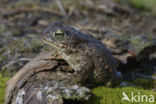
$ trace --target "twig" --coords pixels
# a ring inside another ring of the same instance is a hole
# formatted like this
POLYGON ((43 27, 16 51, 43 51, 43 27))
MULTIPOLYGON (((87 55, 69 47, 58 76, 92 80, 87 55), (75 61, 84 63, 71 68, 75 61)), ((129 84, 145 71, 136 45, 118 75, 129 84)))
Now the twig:
POLYGON ((33 59, 29 58, 20 58, 19 60, 15 61, 11 61, 7 64, 3 66, 6 67, 10 67, 8 66, 12 65, 16 63, 19 63, 21 61, 29 61, 33 59))
POLYGON ((19 61, 31 61, 33 59, 29 58, 20 58, 19 61))
POLYGON ((34 94, 34 90, 31 95, 29 97, 24 104, 27 104, 34 94))

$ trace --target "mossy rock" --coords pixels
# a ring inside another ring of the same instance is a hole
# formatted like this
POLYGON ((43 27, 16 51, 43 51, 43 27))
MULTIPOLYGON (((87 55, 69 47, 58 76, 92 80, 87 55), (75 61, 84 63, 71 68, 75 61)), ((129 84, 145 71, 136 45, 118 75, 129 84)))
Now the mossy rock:
MULTIPOLYGON (((123 96, 123 92, 125 92, 129 97, 131 93, 132 92, 137 95, 138 95, 139 92, 141 96, 142 95, 152 95, 156 96, 156 92, 154 92, 150 90, 145 90, 144 88, 140 87, 132 86, 124 87, 108 88, 104 86, 100 86, 102 87, 97 87, 92 89, 93 94, 94 94, 90 99, 89 101, 84 101, 84 103, 89 104, 126 104, 124 103, 128 104, 132 104, 133 103, 126 101, 122 101, 121 103, 121 100, 123 96)), ((9 74, 6 72, 4 73, 0 73, 0 104, 3 104, 4 98, 4 94, 5 92, 6 82, 11 78, 6 76, 11 76, 6 74, 9 74)), ((149 87, 152 86, 151 83, 152 85, 151 81, 142 79, 137 79, 132 83, 140 86, 148 87, 147 86, 149 87)), ((145 103, 135 103, 138 104, 147 104, 145 103)), ((133 104, 135 104, 134 102, 133 104)))
POLYGON ((129 42, 130 46, 130 47, 134 52, 139 53, 144 50, 144 49, 148 47, 152 47, 155 46, 156 48, 156 37, 152 35, 146 35, 142 34, 144 35, 132 35, 130 39, 129 40, 130 44, 129 42))

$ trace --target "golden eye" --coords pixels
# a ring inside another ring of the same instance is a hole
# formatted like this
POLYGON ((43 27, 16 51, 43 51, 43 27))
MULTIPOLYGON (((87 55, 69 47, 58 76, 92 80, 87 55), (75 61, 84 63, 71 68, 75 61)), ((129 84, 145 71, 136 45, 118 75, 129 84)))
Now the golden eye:
POLYGON ((64 37, 67 36, 66 32, 60 29, 56 30, 53 34, 53 36, 55 36, 56 38, 60 38, 59 39, 64 37))

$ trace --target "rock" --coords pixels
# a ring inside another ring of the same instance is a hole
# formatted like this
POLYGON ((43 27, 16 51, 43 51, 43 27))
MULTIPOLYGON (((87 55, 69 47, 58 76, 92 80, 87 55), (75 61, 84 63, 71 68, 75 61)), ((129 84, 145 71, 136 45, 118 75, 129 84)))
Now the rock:
POLYGON ((120 83, 121 88, 122 87, 129 86, 133 86, 133 84, 128 82, 123 81, 123 82, 120 83))
POLYGON ((122 81, 124 82, 121 82, 120 86, 123 87, 127 86, 128 84, 129 83, 122 81))
POLYGON ((34 102, 40 104, 46 103, 59 104, 63 104, 63 99, 76 99, 80 100, 85 99, 87 100, 90 96, 90 90, 87 88, 80 85, 79 85, 71 80, 71 75, 73 71, 65 61, 61 59, 61 55, 60 57, 54 50, 52 51, 44 52, 40 53, 40 55, 33 59, 16 73, 16 75, 11 79, 8 82, 5 95, 5 104, 22 104, 21 102, 33 104, 34 102), (45 100, 40 100, 43 99, 45 100))
POLYGON ((126 41, 127 37, 125 37, 121 35, 121 36, 117 34, 112 31, 108 31, 104 36, 103 40, 101 41, 105 44, 106 44, 107 47, 115 54, 119 54, 125 52, 127 49, 128 51, 128 43, 127 39, 126 41))
POLYGON ((38 24, 44 26, 48 26, 50 24, 45 20, 40 20, 39 19, 38 24))
POLYGON ((129 44, 128 50, 133 52, 137 54, 138 55, 137 59, 139 60, 144 59, 149 59, 149 55, 155 52, 156 50, 156 37, 153 35, 148 35, 142 34, 144 35, 131 36, 129 40, 128 38, 129 44))
MULTIPOLYGON (((87 100, 90 96, 90 90, 88 88, 79 86, 80 85, 75 84, 68 80, 61 80, 57 79, 58 81, 52 79, 48 77, 45 77, 45 72, 42 72, 37 75, 33 76, 29 81, 22 89, 18 90, 18 92, 16 96, 14 96, 13 100, 13 104, 23 104, 23 102, 25 102, 31 104, 37 103, 38 104, 63 104, 63 99, 68 99, 87 100), (39 79, 37 78, 38 76, 39 78, 39 79)), ((50 73, 48 71, 49 74, 46 73, 46 75, 50 75, 50 73)))

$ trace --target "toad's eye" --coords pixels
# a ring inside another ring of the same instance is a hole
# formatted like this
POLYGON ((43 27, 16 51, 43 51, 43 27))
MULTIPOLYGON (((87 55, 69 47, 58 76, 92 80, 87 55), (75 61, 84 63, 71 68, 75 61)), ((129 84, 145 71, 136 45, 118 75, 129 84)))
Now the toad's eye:
POLYGON ((58 39, 60 39, 66 36, 67 36, 66 32, 62 30, 59 29, 57 30, 53 33, 53 37, 54 36, 58 39))

